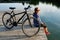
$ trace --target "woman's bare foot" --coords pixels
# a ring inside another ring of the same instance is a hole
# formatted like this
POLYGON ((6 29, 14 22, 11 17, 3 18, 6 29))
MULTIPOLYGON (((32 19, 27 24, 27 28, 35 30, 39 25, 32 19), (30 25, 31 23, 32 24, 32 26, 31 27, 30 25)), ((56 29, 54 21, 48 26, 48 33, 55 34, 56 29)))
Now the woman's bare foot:
POLYGON ((48 35, 50 34, 50 31, 49 33, 47 28, 44 28, 45 34, 48 35))
POLYGON ((46 35, 49 35, 51 33, 49 32, 45 32, 46 35))

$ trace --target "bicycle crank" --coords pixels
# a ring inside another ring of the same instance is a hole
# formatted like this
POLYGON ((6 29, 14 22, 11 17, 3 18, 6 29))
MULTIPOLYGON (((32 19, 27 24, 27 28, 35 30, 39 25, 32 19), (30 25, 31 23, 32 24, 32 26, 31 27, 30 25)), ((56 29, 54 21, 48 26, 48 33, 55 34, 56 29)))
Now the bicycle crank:
POLYGON ((17 22, 13 22, 13 26, 17 26, 17 22))

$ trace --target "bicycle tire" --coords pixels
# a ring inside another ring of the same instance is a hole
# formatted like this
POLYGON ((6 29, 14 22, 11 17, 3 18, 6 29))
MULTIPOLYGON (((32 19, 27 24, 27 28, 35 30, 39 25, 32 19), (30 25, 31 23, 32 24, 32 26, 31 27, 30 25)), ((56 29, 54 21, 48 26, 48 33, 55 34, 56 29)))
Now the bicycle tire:
MULTIPOLYGON (((39 31, 40 30, 40 25, 39 25, 39 27, 35 27, 33 26, 33 23, 31 23, 31 25, 29 24, 29 25, 24 25, 25 23, 28 19, 25 20, 25 21, 22 23, 22 30, 23 32, 27 37, 31 37, 37 34, 39 31), (32 25, 33 27, 31 27, 31 32, 27 26, 29 26, 30 25, 30 26, 32 25), (32 30, 36 30, 32 32, 33 33, 33 32, 35 32, 35 33, 30 35, 29 33, 31 33, 32 30), (27 33, 25 32, 28 31, 27 33), (37 29, 34 28, 37 28, 37 29), (25 27, 26 26, 26 27, 25 27), (24 27, 25 27, 25 28, 24 27), (26 29, 27 29, 27 30, 26 29), (29 30, 29 31, 28 30, 29 30), (30 32, 29 32, 30 31, 30 32), (36 31, 36 32, 35 31, 36 31)), ((36 18, 33 17, 30 17, 30 22, 33 22, 33 19, 34 19, 38 21, 36 18), (32 21, 31 18, 32 18, 32 21)), ((26 23, 27 24, 27 23, 26 23)), ((40 24, 40 23, 39 24, 40 24)))
POLYGON ((7 26, 7 21, 8 19, 6 19, 6 21, 4 19, 5 16, 8 18, 9 17, 10 18, 11 17, 11 14, 7 12, 2 15, 2 22, 3 22, 3 24, 7 29, 12 29, 13 28, 12 22, 13 23, 13 18, 11 18, 10 22, 12 26, 9 25, 9 26, 7 26), (8 15, 7 17, 6 15, 8 15), (9 16, 10 16, 10 17, 9 16), (4 21, 5 21, 5 22, 4 21), (6 22, 6 23, 5 22, 6 22), (10 26, 10 27, 9 26, 10 26))

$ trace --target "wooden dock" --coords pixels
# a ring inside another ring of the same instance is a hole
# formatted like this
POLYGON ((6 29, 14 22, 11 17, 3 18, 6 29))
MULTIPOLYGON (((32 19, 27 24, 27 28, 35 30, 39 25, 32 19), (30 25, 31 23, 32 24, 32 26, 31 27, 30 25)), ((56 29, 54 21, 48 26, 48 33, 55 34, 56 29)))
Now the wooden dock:
MULTIPOLYGON (((47 40, 46 34, 44 32, 43 28, 41 28, 38 34, 32 37, 26 37, 24 33, 22 31, 20 27, 21 26, 15 27, 14 27, 10 30, 6 29, 3 25, 2 21, 2 17, 3 13, 1 13, 0 18, 0 40, 47 40)), ((20 14, 19 16, 16 18, 20 18, 20 14)), ((31 30, 30 28, 29 30, 31 30)))
MULTIPOLYGON (((0 26, 0 40, 47 40, 47 38, 44 32, 43 28, 41 28, 38 34, 32 37, 29 37, 25 36, 21 29, 18 27, 14 27, 13 29, 9 30, 4 27, 5 26, 0 26)), ((29 30, 31 30, 30 28, 29 30)))

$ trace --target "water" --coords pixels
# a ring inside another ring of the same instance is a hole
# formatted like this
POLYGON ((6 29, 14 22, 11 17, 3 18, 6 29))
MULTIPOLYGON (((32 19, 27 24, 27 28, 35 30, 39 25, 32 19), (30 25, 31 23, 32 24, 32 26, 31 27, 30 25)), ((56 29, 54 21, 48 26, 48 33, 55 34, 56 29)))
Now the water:
MULTIPOLYGON (((30 10, 31 13, 33 13, 35 7, 39 7, 41 11, 40 12, 41 20, 45 22, 47 26, 49 31, 50 31, 51 34, 48 36, 47 35, 48 39, 49 40, 60 40, 60 8, 58 8, 55 6, 54 6, 51 4, 41 3, 41 2, 37 5, 31 5, 32 8, 30 10)), ((11 9, 9 9, 9 7, 13 6, 11 7, 16 7, 15 11, 16 10, 21 10, 17 12, 20 12, 22 10, 23 11, 25 6, 26 7, 30 4, 26 4, 26 2, 24 6, 20 3, 0 3, 0 12, 6 11, 11 9)))

